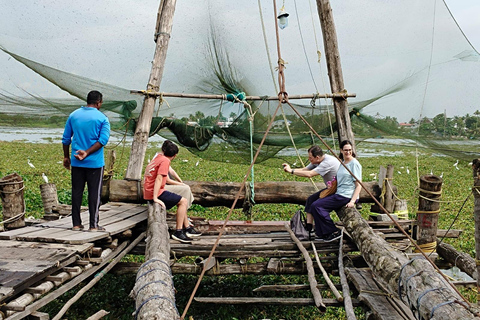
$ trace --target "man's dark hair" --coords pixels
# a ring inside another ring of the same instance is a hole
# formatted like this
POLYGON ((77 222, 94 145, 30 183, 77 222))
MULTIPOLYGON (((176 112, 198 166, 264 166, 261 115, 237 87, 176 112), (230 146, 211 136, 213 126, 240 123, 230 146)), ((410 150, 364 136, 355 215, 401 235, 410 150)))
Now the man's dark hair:
POLYGON ((308 150, 308 152, 312 154, 313 158, 314 157, 320 156, 320 158, 324 154, 322 149, 317 145, 312 145, 308 150))
POLYGON ((92 90, 94 91, 90 91, 87 96, 87 105, 93 105, 95 104, 103 101, 103 95, 98 91, 92 90))
POLYGON ((165 156, 170 157, 175 156, 179 151, 178 146, 173 143, 173 142, 169 140, 165 140, 161 148, 165 156))

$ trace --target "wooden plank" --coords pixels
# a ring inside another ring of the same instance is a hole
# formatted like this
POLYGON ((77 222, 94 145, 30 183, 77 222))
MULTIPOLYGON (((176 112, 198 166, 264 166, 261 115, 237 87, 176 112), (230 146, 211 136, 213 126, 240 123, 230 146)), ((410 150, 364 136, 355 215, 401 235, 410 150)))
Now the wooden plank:
POLYGON ((109 233, 113 235, 116 234, 120 233, 132 228, 132 227, 141 222, 147 220, 147 211, 145 208, 145 210, 135 215, 120 221, 114 223, 108 224, 104 226, 109 233))
POLYGON ((362 302, 370 308, 376 319, 387 320, 394 320, 403 319, 414 320, 416 319, 410 309, 400 300, 381 290, 373 278, 373 274, 370 269, 346 268, 345 270, 348 278, 354 285, 359 293, 358 300, 362 302))
MULTIPOLYGON (((84 272, 56 290, 48 294, 41 299, 25 307, 25 311, 16 313, 9 317, 9 320, 19 320, 29 315, 33 312, 36 311, 72 288, 96 272, 106 264, 106 263, 111 260, 107 259, 103 263, 88 270, 84 272)), ((119 254, 126 246, 120 246, 117 250, 108 257, 113 258, 119 254)))
POLYGON ((64 234, 65 233, 72 232, 74 232, 69 230, 58 228, 37 228, 37 231, 22 235, 17 236, 17 240, 22 241, 28 241, 51 242, 56 242, 53 240, 56 236, 64 234))
POLYGON ((7 252, 7 250, 14 250, 17 248, 28 248, 35 249, 39 248, 50 249, 66 249, 74 251, 81 254, 85 253, 93 247, 93 243, 87 243, 78 245, 66 244, 51 243, 39 242, 30 242, 11 240, 4 240, 0 242, 0 261, 2 258, 2 253, 7 252))
MULTIPOLYGON (((62 261, 58 261, 54 263, 44 264, 44 268, 41 270, 39 269, 34 272, 28 271, 29 273, 28 277, 22 276, 21 264, 18 264, 19 268, 17 271, 18 280, 14 282, 11 278, 9 282, 9 286, 0 285, 0 302, 4 301, 10 297, 15 295, 53 273, 62 268, 73 263, 77 260, 77 256, 73 255, 62 261)), ((25 263, 22 267, 25 268, 25 263)), ((15 270, 14 268, 9 270, 15 270)), ((2 275, 4 272, 2 270, 2 275)))
POLYGON ((11 240, 16 239, 17 236, 31 232, 34 232, 38 230, 38 228, 28 226, 30 227, 25 227, 17 229, 7 231, 3 232, 0 232, 0 240, 11 240))
MULTIPOLYGON (((282 298, 260 297, 195 297, 194 300, 198 302, 204 303, 221 304, 234 304, 238 305, 255 304, 284 305, 307 306, 315 306, 313 298, 282 298)), ((342 307, 344 303, 339 302, 335 299, 322 299, 323 303, 328 307, 342 307)), ((356 306, 360 306, 360 302, 356 299, 352 299, 353 305, 356 306)))

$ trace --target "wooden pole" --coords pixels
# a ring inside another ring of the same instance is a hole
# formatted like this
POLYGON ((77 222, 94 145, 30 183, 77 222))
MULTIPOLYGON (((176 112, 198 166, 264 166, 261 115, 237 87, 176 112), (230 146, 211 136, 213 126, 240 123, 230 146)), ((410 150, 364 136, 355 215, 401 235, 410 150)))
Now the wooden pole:
MULTIPOLYGON (((149 81, 147 85, 147 91, 158 91, 161 83, 172 26, 176 0, 161 0, 157 15, 157 21, 155 37, 156 46, 149 81)), ((129 160, 125 177, 127 179, 136 180, 140 180, 144 161, 151 124, 152 117, 156 100, 156 96, 152 96, 146 95, 144 101, 142 110, 136 127, 129 160)))
POLYGON ((326 311, 326 307, 322 300, 321 294, 317 287, 317 282, 315 278, 315 275, 313 263, 308 252, 300 241, 295 235, 291 229, 289 223, 285 222, 285 227, 289 234, 291 238, 296 244, 299 249, 302 253, 306 262, 308 277, 309 282, 311 291, 315 302, 316 307, 318 308, 320 312, 325 313, 326 311))
POLYGON ((440 204, 439 201, 441 197, 442 178, 432 175, 425 175, 420 177, 419 198, 419 202, 417 216, 417 245, 425 252, 434 252, 436 247, 438 223, 438 217, 440 204))
MULTIPOLYGON (((178 93, 156 92, 150 92, 143 90, 131 90, 130 93, 135 94, 151 95, 154 96, 187 98, 198 99, 212 99, 225 100, 227 99, 226 95, 214 94, 194 94, 178 93)), ((334 98, 340 98, 344 99, 348 97, 356 97, 356 93, 342 93, 330 94, 327 93, 323 94, 313 94, 293 95, 289 95, 288 98, 290 100, 295 99, 312 99, 327 98, 325 99, 334 98)), ((246 96, 245 100, 265 101, 269 101, 273 100, 278 101, 278 96, 246 96)))
MULTIPOLYGON (((324 278, 326 282, 330 289, 336 297, 337 301, 342 302, 343 298, 329 277, 319 258, 315 245, 313 241, 311 241, 311 245, 314 252, 314 255, 318 266, 321 271, 324 278)), ((340 247, 342 247, 343 243, 343 241, 340 242, 340 247)))
POLYGON ((473 172, 474 184, 472 191, 474 196, 474 210, 475 232, 475 258, 477 274, 477 301, 477 305, 480 305, 480 278, 478 275, 480 275, 480 222, 480 159, 474 159, 472 167, 473 172))
POLYGON ((338 257, 338 269, 341 283, 342 287, 343 298, 347 319, 348 320, 355 320, 357 319, 355 315, 351 297, 350 294, 350 290, 345 273, 343 262, 343 239, 344 231, 342 230, 340 241, 338 257))
MULTIPOLYGON (((317 7, 321 25, 326 59, 327 66, 331 89, 333 94, 342 92, 346 93, 344 84, 337 39, 335 26, 332 11, 329 0, 317 0, 317 7)), ((339 141, 348 140, 354 144, 353 147, 355 150, 355 141, 353 132, 351 126, 350 118, 348 109, 347 100, 343 98, 334 98, 333 100, 335 113, 338 127, 338 135, 339 141)))
POLYGON ((170 245, 168 229, 166 221, 166 210, 155 203, 148 205, 148 225, 146 243, 145 261, 139 269, 137 273, 137 279, 131 295, 135 299, 136 311, 135 319, 141 320, 144 319, 170 320, 181 319, 175 303, 175 290, 169 262, 170 256, 170 245))
POLYGON ((392 213, 394 208, 393 194, 391 186, 392 186, 393 176, 394 166, 392 165, 388 165, 387 168, 384 187, 385 189, 385 209, 390 213, 392 213))

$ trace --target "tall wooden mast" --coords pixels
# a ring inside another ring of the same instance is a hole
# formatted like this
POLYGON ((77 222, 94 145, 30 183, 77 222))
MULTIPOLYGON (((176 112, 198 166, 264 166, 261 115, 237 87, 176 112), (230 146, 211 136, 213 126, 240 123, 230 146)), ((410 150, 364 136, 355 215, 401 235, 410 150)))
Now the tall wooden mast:
MULTIPOLYGON (((158 11, 155 34, 155 38, 156 46, 149 81, 147 85, 147 91, 158 92, 162 78, 172 26, 174 13, 176 4, 176 0, 161 0, 158 11)), ((146 94, 144 100, 143 107, 136 127, 128 165, 126 172, 125 179, 130 180, 137 180, 141 179, 143 163, 145 156, 154 108, 157 96, 146 94)))
MULTIPOLYGON (((317 0, 317 8, 320 20, 323 38, 327 66, 330 84, 332 93, 340 93, 345 91, 343 76, 338 48, 336 32, 332 11, 329 0, 317 0)), ((352 131, 349 113, 346 98, 333 98, 335 114, 338 127, 338 137, 339 141, 348 140, 355 144, 353 131, 352 131)))

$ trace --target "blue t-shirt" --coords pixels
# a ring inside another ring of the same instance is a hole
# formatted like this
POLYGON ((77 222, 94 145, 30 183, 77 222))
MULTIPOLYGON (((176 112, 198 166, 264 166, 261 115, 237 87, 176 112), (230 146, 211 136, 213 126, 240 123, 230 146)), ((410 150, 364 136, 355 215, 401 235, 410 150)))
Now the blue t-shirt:
MULTIPOLYGON (((341 165, 337 172, 337 189, 336 193, 347 198, 352 198, 355 188, 355 180, 351 174, 341 165)), ((354 157, 349 163, 345 165, 361 182, 362 176, 362 167, 360 163, 354 157)))
POLYGON ((62 144, 67 145, 71 145, 71 166, 89 168, 102 168, 105 164, 104 159, 103 148, 108 142, 110 135, 110 124, 108 118, 96 108, 82 106, 82 107, 72 112, 68 118, 65 127, 62 139, 62 144), (95 144, 97 142, 102 143, 102 148, 89 155, 83 160, 77 160, 74 156, 78 150, 86 150, 95 144))

